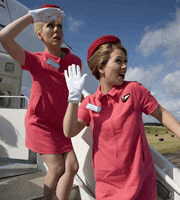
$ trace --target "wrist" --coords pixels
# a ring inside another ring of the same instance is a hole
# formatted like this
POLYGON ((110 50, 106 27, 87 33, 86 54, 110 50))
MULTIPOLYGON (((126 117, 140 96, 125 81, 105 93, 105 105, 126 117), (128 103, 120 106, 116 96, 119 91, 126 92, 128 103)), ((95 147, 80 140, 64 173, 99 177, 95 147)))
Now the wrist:
POLYGON ((72 93, 74 92, 69 92, 68 101, 68 102, 72 102, 78 104, 80 102, 81 96, 81 92, 79 92, 75 91, 77 92, 72 93))
POLYGON ((72 104, 79 104, 79 101, 77 100, 69 100, 68 98, 68 102, 72 104))
POLYGON ((33 24, 34 22, 34 20, 30 13, 27 14, 29 18, 31 23, 33 24))

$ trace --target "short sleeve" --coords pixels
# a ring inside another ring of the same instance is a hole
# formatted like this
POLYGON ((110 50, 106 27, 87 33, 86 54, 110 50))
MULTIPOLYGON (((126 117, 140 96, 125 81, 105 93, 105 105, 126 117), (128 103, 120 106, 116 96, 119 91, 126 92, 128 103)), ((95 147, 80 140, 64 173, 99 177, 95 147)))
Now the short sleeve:
POLYGON ((79 65, 81 70, 82 70, 82 63, 80 58, 73 54, 72 53, 71 59, 71 63, 69 64, 74 64, 79 65))
POLYGON ((138 84, 139 101, 139 105, 140 105, 141 112, 143 112, 147 115, 153 114, 152 113, 158 106, 158 102, 156 100, 146 88, 140 84, 138 84))
POLYGON ((25 50, 25 66, 20 65, 22 66, 20 67, 24 70, 31 71, 35 68, 34 67, 39 65, 38 56, 35 54, 29 52, 25 50))
POLYGON ((90 120, 90 115, 89 111, 86 107, 87 103, 88 105, 89 99, 90 98, 86 97, 81 104, 78 109, 78 115, 77 115, 79 119, 80 119, 86 122, 87 124, 87 126, 89 126, 90 120))

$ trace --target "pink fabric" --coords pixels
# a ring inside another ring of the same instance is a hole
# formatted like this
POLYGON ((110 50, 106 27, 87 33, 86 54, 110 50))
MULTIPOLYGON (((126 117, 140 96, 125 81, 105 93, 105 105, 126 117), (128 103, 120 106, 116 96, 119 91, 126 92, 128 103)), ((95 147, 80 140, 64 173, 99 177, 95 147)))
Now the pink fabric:
POLYGON ((67 55, 62 59, 46 52, 42 52, 32 53, 25 51, 26 57, 26 61, 25 66, 21 66, 23 70, 27 70, 30 71, 32 78, 32 86, 30 100, 25 120, 26 132, 26 146, 30 149, 36 152, 46 154, 58 154, 72 150, 72 145, 71 140, 65 137, 63 131, 63 120, 66 110, 68 103, 67 101, 68 97, 68 90, 65 82, 64 71, 68 66, 72 64, 76 64, 81 66, 81 60, 70 52, 68 49, 64 48, 67 53, 67 55), (59 70, 50 65, 46 63, 48 59, 60 65, 60 69, 59 70))
POLYGON ((150 93, 140 84, 136 82, 124 82, 123 86, 114 86, 106 95, 102 94, 99 87, 96 93, 85 98, 78 110, 78 118, 83 120, 88 124, 91 122, 93 133, 93 161, 96 183, 96 200, 156 200, 157 193, 156 188, 156 180, 154 166, 151 154, 144 131, 142 116, 142 112, 149 115, 157 108, 158 103, 150 93), (101 107, 100 114, 86 108, 88 103, 101 107), (128 94, 130 94, 129 98, 124 103, 121 98, 128 94))

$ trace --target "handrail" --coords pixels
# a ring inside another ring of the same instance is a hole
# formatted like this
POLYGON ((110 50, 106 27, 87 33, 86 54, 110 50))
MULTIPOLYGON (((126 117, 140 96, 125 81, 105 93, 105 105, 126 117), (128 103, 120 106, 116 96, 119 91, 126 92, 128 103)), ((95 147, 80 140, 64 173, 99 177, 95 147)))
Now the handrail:
POLYGON ((90 93, 88 93, 84 88, 82 92, 82 93, 84 96, 85 97, 90 95, 90 93))
POLYGON ((7 8, 3 5, 0 5, 0 7, 5 8, 7 8))
POLYGON ((25 98, 27 101, 29 105, 29 101, 28 97, 24 96, 6 96, 2 95, 2 97, 0 94, 0 98, 25 98))
POLYGON ((0 24, 0 27, 4 28, 5 26, 6 25, 0 24))
MULTIPOLYGON (((158 165, 154 163, 155 168, 158 173, 164 181, 168 183, 175 192, 179 195, 180 195, 180 186, 178 185, 177 184, 173 179, 166 174, 166 172, 169 168, 166 167, 162 169, 157 166, 158 165)), ((161 157, 161 159, 163 159, 165 163, 166 161, 166 159, 169 163, 169 164, 167 163, 169 167, 172 167, 173 166, 171 162, 168 160, 159 152, 150 145, 149 146, 151 151, 152 151, 157 155, 161 157)))
POLYGON ((154 163, 155 167, 155 168, 159 175, 171 186, 178 195, 180 195, 180 186, 175 183, 175 181, 174 181, 161 169, 155 164, 154 163))

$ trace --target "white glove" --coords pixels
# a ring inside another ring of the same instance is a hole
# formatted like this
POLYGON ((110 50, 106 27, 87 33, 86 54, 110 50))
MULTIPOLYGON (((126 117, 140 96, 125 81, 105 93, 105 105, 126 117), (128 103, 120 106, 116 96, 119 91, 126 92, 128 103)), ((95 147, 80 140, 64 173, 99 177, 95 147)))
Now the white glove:
POLYGON ((66 81, 67 86, 69 91, 68 102, 75 103, 79 103, 81 97, 81 93, 83 89, 84 81, 85 83, 85 78, 87 75, 88 74, 84 74, 81 78, 81 74, 79 65, 75 66, 75 64, 73 64, 68 67, 68 74, 66 69, 64 72, 64 73, 66 81), (69 73, 69 77, 68 75, 69 73))
POLYGON ((37 22, 42 22, 49 23, 51 21, 58 19, 62 19, 64 16, 64 11, 61 10, 57 8, 39 8, 41 9, 32 10, 28 11, 33 18, 34 23, 37 22))

